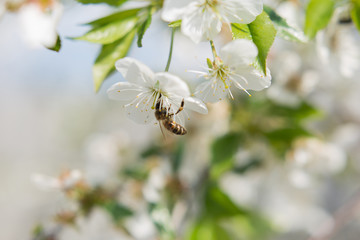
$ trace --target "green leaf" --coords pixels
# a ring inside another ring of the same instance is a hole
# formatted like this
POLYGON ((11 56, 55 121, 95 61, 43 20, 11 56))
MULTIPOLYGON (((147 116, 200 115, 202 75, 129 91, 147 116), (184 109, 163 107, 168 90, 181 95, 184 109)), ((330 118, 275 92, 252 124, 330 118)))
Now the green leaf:
POLYGON ((155 9, 156 8, 150 7, 140 18, 140 23, 139 25, 137 35, 138 33, 138 38, 137 43, 138 47, 142 47, 142 40, 144 35, 146 31, 149 27, 151 23, 152 19, 152 14, 154 13, 155 9))
POLYGON ((113 6, 119 6, 128 1, 129 0, 75 0, 83 4, 99 4, 103 3, 113 6))
POLYGON ((352 0, 351 5, 352 3, 351 8, 351 17, 355 25, 360 32, 360 0, 352 0))
POLYGON ((212 158, 211 162, 212 166, 210 170, 210 178, 215 180, 222 176, 226 172, 234 167, 234 163, 233 161, 235 153, 237 152, 240 146, 243 139, 242 135, 235 133, 229 133, 219 138, 214 141, 211 148, 212 158))
POLYGON ((266 12, 261 13, 263 14, 258 15, 256 19, 251 23, 247 25, 245 24, 232 24, 232 31, 234 39, 243 38, 247 39, 252 40, 258 49, 258 61, 261 69, 266 75, 266 59, 269 51, 275 39, 276 34, 276 30, 272 22, 266 12))
POLYGON ((207 188, 205 196, 205 209, 206 215, 212 216, 212 218, 226 218, 237 215, 245 214, 246 212, 235 204, 222 190, 215 185, 211 185, 207 188))
POLYGON ((94 27, 100 27, 107 24, 117 21, 132 17, 136 17, 138 12, 143 8, 133 8, 135 9, 131 9, 118 12, 112 14, 96 20, 88 23, 85 25, 90 25, 94 27))
POLYGON ((203 218, 194 225, 188 238, 190 240, 205 240, 203 239, 210 240, 229 240, 236 239, 230 235, 228 231, 226 231, 223 226, 219 224, 215 221, 211 219, 209 219, 203 218))
POLYGON ((167 25, 172 28, 176 28, 181 26, 182 20, 179 20, 171 22, 167 25))
POLYGON ((74 39, 88 41, 90 42, 104 44, 109 44, 114 42, 119 39, 120 39, 130 32, 132 30, 133 30, 137 22, 137 17, 130 17, 128 18, 119 20, 93 29, 84 35, 74 39))
POLYGON ((335 4, 334 0, 310 0, 306 10, 305 27, 304 31, 307 36, 311 39, 313 39, 316 35, 318 31, 326 27, 328 24, 331 18, 335 8, 335 4))
POLYGON ((219 138, 214 141, 211 148, 212 156, 212 164, 215 164, 229 159, 232 158, 239 148, 242 138, 239 134, 235 133, 229 133, 219 138))
POLYGON ((118 203, 114 201, 110 201, 112 202, 108 202, 102 206, 109 214, 115 222, 119 222, 121 220, 125 218, 133 215, 133 211, 123 205, 118 203))
POLYGON ((129 178, 135 179, 139 181, 144 181, 148 178, 149 170, 143 167, 145 166, 141 165, 139 166, 130 166, 123 169, 120 173, 122 175, 129 178))
POLYGON ((274 150, 276 150, 280 155, 284 155, 286 152, 291 146, 293 141, 298 138, 301 137, 307 136, 311 136, 311 134, 301 126, 297 125, 294 126, 281 128, 264 133, 265 137, 268 139, 274 150))
POLYGON ((50 47, 47 47, 48 49, 56 52, 59 52, 61 48, 61 40, 59 34, 57 37, 57 40, 54 46, 50 47))
POLYGON ((267 6, 264 6, 264 11, 268 14, 274 25, 277 31, 277 35, 282 38, 286 40, 294 41, 303 43, 307 42, 307 39, 302 30, 296 28, 289 25, 285 19, 280 16, 271 8, 267 6))
POLYGON ((100 88, 103 82, 115 69, 114 65, 117 60, 121 58, 125 57, 131 45, 135 35, 135 29, 121 39, 111 44, 105 45, 103 46, 99 55, 97 58, 93 67, 93 72, 95 91, 97 92, 100 88))
POLYGON ((172 168, 173 172, 177 172, 180 168, 184 158, 185 150, 185 142, 183 141, 179 141, 177 145, 176 149, 174 149, 174 153, 171 156, 171 160, 172 168))

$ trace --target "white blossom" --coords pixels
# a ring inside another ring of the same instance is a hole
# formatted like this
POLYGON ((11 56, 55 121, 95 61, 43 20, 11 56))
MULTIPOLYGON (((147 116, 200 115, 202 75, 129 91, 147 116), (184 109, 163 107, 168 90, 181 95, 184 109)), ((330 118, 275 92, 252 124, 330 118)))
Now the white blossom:
POLYGON ((20 21, 22 25, 24 32, 24 36, 27 41, 31 46, 36 47, 51 47, 55 46, 58 37, 56 28, 63 11, 63 6, 55 0, 51 5, 45 6, 36 3, 29 3, 22 6, 19 12, 20 21))
POLYGON ((259 91, 270 86, 271 80, 270 70, 267 68, 267 75, 265 75, 254 67, 253 63, 258 53, 257 47, 250 41, 243 39, 238 39, 229 43, 222 48, 220 54, 215 60, 212 67, 208 69, 208 72, 196 72, 203 76, 208 80, 199 85, 196 89, 195 95, 205 102, 216 102, 222 100, 228 95, 233 99, 233 95, 231 90, 233 86, 247 92, 247 90, 254 90, 259 91))
POLYGON ((253 21, 263 10, 263 0, 180 0, 165 0, 161 18, 165 21, 175 21, 180 19, 182 20, 181 29, 184 34, 190 37, 193 41, 197 43, 211 39, 213 39, 221 30, 223 23, 229 24, 232 23, 240 23, 247 24, 253 21))
POLYGON ((138 123, 146 124, 156 122, 155 113, 155 107, 159 98, 161 98, 162 106, 163 107, 167 108, 170 113, 176 113, 180 106, 182 100, 184 99, 184 111, 175 116, 181 123, 182 117, 178 118, 178 115, 182 115, 187 110, 192 110, 203 114, 207 114, 207 109, 204 103, 203 103, 198 99, 190 97, 190 92, 187 85, 183 80, 176 76, 166 72, 155 73, 144 64, 132 58, 127 57, 117 61, 115 65, 117 69, 128 82, 119 82, 110 87, 107 92, 110 99, 121 101, 127 113, 128 117, 138 123))
POLYGON ((33 183, 37 185, 40 188, 44 190, 49 190, 53 189, 58 190, 66 190, 71 188, 77 184, 77 183, 81 182, 83 178, 83 174, 78 170, 72 170, 70 171, 66 171, 63 173, 58 177, 54 177, 48 176, 41 174, 35 173, 31 175, 31 179, 33 183))
POLYGON ((341 7, 336 10, 332 19, 327 28, 317 34, 316 43, 317 41, 316 49, 321 62, 326 68, 326 70, 334 74, 340 74, 340 75, 348 78, 352 78, 360 72, 360 49, 359 44, 360 38, 357 29, 353 24, 338 24, 344 13, 348 13, 349 9, 346 7, 341 7))

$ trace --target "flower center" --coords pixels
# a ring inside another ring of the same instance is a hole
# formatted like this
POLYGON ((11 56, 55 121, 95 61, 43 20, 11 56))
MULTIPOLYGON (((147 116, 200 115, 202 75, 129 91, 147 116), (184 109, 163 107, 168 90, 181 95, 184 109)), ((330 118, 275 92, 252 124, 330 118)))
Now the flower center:
POLYGON ((153 103, 151 107, 151 109, 155 109, 155 106, 161 95, 162 98, 168 98, 168 93, 162 90, 159 85, 159 81, 157 81, 157 83, 151 88, 149 90, 151 94, 151 99, 153 99, 153 103))
POLYGON ((218 1, 216 0, 205 0, 205 5, 207 5, 211 7, 215 7, 217 5, 218 1))
POLYGON ((217 57, 215 61, 213 63, 213 68, 209 70, 209 77, 217 80, 221 80, 223 83, 225 87, 225 89, 228 89, 231 82, 229 76, 231 71, 229 67, 223 64, 222 60, 218 57, 217 57))

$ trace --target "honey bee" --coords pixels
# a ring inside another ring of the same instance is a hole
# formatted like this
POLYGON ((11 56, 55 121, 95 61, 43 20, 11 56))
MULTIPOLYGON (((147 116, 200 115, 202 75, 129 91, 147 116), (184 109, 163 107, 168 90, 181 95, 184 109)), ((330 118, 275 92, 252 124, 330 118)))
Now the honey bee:
POLYGON ((169 131, 177 135, 184 135, 188 132, 187 131, 183 126, 178 123, 175 122, 174 117, 176 115, 183 110, 184 104, 184 99, 183 99, 179 108, 177 112, 175 113, 170 113, 170 106, 167 108, 163 107, 161 103, 161 97, 162 95, 160 94, 155 107, 155 116, 158 121, 159 121, 161 130, 162 132, 161 124, 169 131))

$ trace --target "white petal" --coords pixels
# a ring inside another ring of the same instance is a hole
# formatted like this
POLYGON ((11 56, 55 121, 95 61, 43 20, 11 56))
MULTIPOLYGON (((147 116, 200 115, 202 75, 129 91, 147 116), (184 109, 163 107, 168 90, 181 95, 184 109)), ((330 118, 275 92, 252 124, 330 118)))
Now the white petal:
POLYGON ((190 95, 190 92, 188 87, 186 83, 180 78, 172 74, 165 72, 155 73, 155 78, 156 82, 158 80, 160 85, 159 85, 161 90, 169 94, 169 98, 172 95, 177 95, 181 97, 186 97, 190 95))
POLYGON ((205 104, 199 99, 191 97, 188 97, 184 99, 184 107, 185 109, 189 109, 203 114, 207 114, 208 112, 208 110, 205 104))
POLYGON ((191 38, 195 43, 199 43, 201 41, 206 41, 212 39, 221 31, 222 23, 216 14, 211 10, 205 9, 201 7, 196 3, 189 5, 188 10, 184 15, 182 21, 181 29, 183 34, 184 34, 191 38))
POLYGON ((248 40, 244 39, 238 39, 233 41, 232 41, 224 46, 220 51, 220 55, 225 65, 230 66, 236 66, 247 65, 252 64, 258 54, 258 50, 254 43, 248 40))
POLYGON ((107 91, 108 96, 109 98, 114 100, 131 102, 137 95, 143 91, 144 91, 142 87, 138 85, 126 82, 120 82, 111 86, 107 91))
POLYGON ((134 101, 130 104, 125 105, 125 109, 126 113, 129 118, 137 123, 142 124, 156 123, 155 113, 154 109, 152 109, 154 98, 152 98, 150 94, 145 95, 147 96, 141 97, 140 97, 134 101))
POLYGON ((271 74, 269 69, 267 69, 267 74, 266 76, 262 73, 254 68, 250 68, 248 69, 244 69, 240 72, 238 72, 238 75, 241 75, 242 78, 236 78, 236 81, 240 83, 242 87, 246 88, 244 89, 259 91, 269 87, 271 84, 271 74), (247 83, 242 79, 246 79, 247 83))
POLYGON ((263 9, 263 1, 261 0, 228 0, 223 2, 223 3, 219 5, 218 9, 220 13, 223 17, 227 21, 231 23, 241 23, 246 24, 250 23, 255 20, 256 16, 257 16, 262 13, 263 9))
POLYGON ((165 21, 172 22, 170 21, 175 21, 180 19, 187 9, 187 5, 195 1, 193 0, 165 0, 162 11, 161 18, 165 21))
POLYGON ((126 57, 119 60, 114 64, 116 68, 128 82, 140 85, 141 86, 150 87, 154 85, 155 83, 154 78, 154 74, 152 70, 144 64, 133 58, 127 57, 126 57))
POLYGON ((226 91, 224 91, 224 86, 221 82, 221 84, 218 84, 218 86, 213 88, 212 86, 212 82, 211 81, 207 81, 205 82, 200 84, 196 89, 195 96, 200 99, 204 101, 205 103, 207 102, 214 103, 223 100, 227 95, 226 91))

